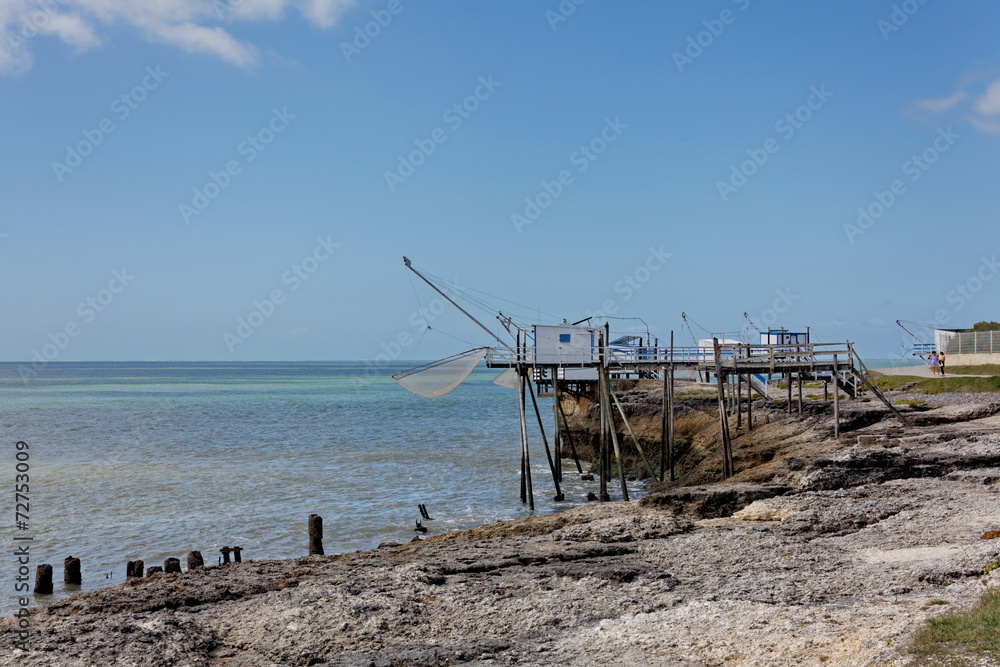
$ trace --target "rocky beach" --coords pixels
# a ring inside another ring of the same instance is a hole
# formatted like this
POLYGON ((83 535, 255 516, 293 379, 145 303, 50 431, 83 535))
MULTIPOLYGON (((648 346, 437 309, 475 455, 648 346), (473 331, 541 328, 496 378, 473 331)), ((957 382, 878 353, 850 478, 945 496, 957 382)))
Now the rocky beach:
MULTIPOLYGON (((676 484, 651 482, 641 501, 600 504, 457 532, 438 534, 407 544, 386 544, 372 551, 274 561, 249 561, 143 578, 31 610, 27 639, 18 638, 19 619, 0 619, 4 665, 167 665, 249 667, 324 665, 770 665, 931 665, 910 650, 913 633, 926 619, 971 607, 988 587, 1000 586, 999 572, 984 574, 1000 557, 1000 539, 979 539, 1000 526, 1000 395, 989 393, 910 394, 903 390, 887 394, 912 422, 905 428, 878 401, 844 401, 841 437, 834 438, 830 403, 814 398, 789 415, 782 403, 754 404, 754 430, 733 430, 737 475, 723 482, 713 401, 693 386, 682 391, 677 434, 683 444, 676 484)), ((657 383, 638 383, 618 389, 641 440, 658 437, 657 383)), ((582 450, 586 447, 588 405, 580 401, 568 411, 582 450)), ((982 657, 955 664, 997 665, 982 657)))

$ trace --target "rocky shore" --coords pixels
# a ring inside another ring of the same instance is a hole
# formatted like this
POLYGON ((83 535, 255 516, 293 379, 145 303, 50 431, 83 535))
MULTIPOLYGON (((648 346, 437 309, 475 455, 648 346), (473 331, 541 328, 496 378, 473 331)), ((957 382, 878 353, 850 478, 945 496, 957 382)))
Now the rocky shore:
MULTIPOLYGON (((913 628, 929 617, 971 606, 988 586, 1000 586, 1000 569, 984 576, 984 567, 1000 558, 1000 540, 979 538, 1000 528, 1000 397, 992 394, 917 396, 896 393, 890 398, 904 406, 915 425, 905 429, 874 403, 845 404, 845 433, 834 440, 828 405, 810 401, 801 417, 760 405, 754 431, 739 431, 734 441, 738 475, 718 484, 719 462, 710 419, 693 400, 687 407, 686 453, 681 472, 687 485, 655 484, 640 502, 590 505, 572 510, 343 555, 231 564, 137 580, 33 610, 26 652, 17 648, 17 619, 0 619, 1 665, 171 665, 245 667, 324 665, 850 665, 919 665, 907 648, 913 628)), ((622 398, 636 416, 653 403, 638 386, 622 398)), ((660 419, 650 412, 648 430, 660 419)))

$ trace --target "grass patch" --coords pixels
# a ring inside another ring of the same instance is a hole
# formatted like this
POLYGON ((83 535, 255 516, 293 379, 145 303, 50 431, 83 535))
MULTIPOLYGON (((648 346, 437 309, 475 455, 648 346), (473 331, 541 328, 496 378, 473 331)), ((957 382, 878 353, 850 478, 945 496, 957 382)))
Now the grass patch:
POLYGON ((1000 590, 991 590, 984 595, 974 608, 967 612, 952 613, 930 620, 916 633, 913 650, 917 655, 945 660, 953 658, 975 657, 1000 658, 1000 590))
POLYGON ((893 390, 912 383, 914 386, 909 390, 915 393, 934 394, 948 392, 1000 392, 1000 376, 990 377, 975 377, 947 376, 943 378, 922 378, 914 376, 880 376, 874 376, 874 380, 882 391, 893 390))
POLYGON ((926 401, 917 399, 909 399, 905 400, 899 400, 891 402, 894 405, 904 405, 916 408, 921 406, 926 405, 926 401))
POLYGON ((946 364, 946 375, 951 373, 961 375, 981 375, 1000 376, 1000 364, 986 364, 958 366, 953 367, 946 364))

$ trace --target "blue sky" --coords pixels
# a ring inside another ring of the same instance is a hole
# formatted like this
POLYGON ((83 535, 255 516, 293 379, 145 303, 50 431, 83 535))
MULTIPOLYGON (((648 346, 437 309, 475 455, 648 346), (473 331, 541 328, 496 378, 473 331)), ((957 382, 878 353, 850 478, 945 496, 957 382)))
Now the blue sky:
POLYGON ((494 328, 497 307, 524 323, 611 315, 614 330, 639 329, 688 343, 680 313, 714 333, 743 329, 745 311, 758 323, 812 329, 818 342, 853 340, 868 358, 902 353, 896 318, 957 327, 999 318, 995 257, 1000 190, 996 185, 1000 122, 1000 6, 986 0, 810 3, 717 0, 697 3, 566 1, 437 3, 413 0, 150 0, 129 5, 108 0, 0 0, 0 152, 0 267, 4 308, 0 360, 118 360, 429 359, 491 341, 404 269, 402 256, 493 304, 475 312, 494 328))

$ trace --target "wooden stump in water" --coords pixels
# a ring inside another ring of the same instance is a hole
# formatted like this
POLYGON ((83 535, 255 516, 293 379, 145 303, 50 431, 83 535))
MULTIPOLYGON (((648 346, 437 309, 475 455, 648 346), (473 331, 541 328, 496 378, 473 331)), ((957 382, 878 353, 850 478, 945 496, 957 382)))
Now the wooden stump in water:
POLYGON ((53 593, 53 567, 49 564, 40 564, 36 570, 36 579, 34 589, 34 594, 44 594, 48 595, 53 593))
POLYGON ((81 568, 81 559, 70 556, 64 560, 64 583, 67 585, 81 585, 82 581, 81 568))
POLYGON ((232 552, 234 561, 238 563, 241 562, 241 555, 242 547, 237 546, 232 548, 232 552))
POLYGON ((154 575, 154 574, 158 574, 163 572, 163 568, 159 566, 151 566, 146 572, 146 577, 150 577, 154 575))
POLYGON ((323 544, 322 546, 323 532, 322 516, 314 514, 310 514, 308 520, 309 548, 309 555, 324 555, 323 544))
POLYGON ((182 572, 179 558, 172 557, 165 559, 163 569, 164 573, 180 573, 182 572))
POLYGON ((132 574, 133 578, 142 578, 144 575, 144 560, 136 560, 133 565, 132 574))
POLYGON ((230 562, 230 554, 232 551, 231 547, 225 546, 220 550, 223 559, 222 563, 225 564, 230 562))
POLYGON ((190 551, 187 555, 187 563, 188 571, 204 567, 204 560, 200 551, 190 551))

